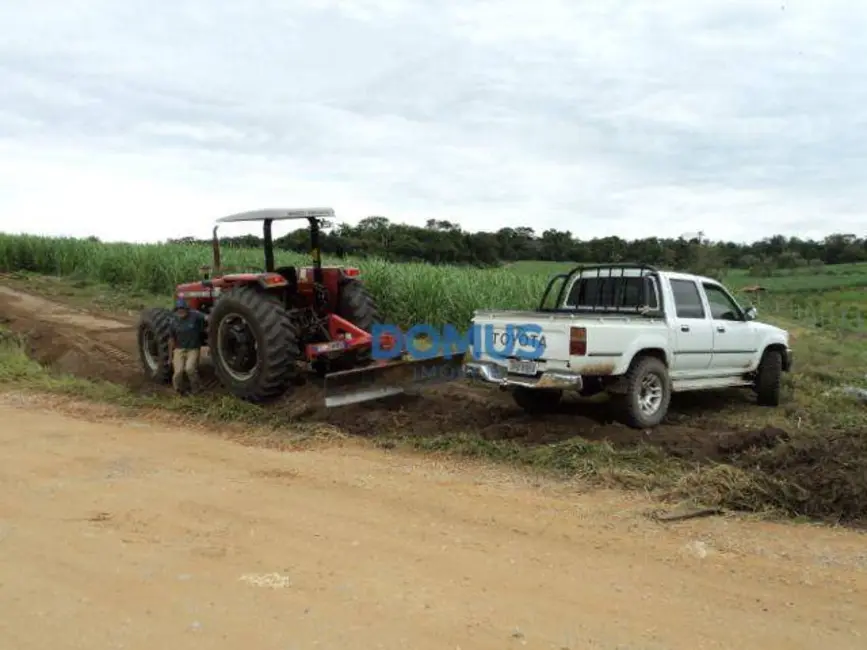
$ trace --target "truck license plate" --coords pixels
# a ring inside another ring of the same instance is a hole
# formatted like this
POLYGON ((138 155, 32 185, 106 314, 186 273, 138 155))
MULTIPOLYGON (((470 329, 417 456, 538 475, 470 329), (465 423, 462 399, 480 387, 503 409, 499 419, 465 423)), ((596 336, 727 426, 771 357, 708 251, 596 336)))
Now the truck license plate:
POLYGON ((536 361, 518 360, 510 359, 508 368, 510 373, 525 375, 536 375, 538 365, 536 361))

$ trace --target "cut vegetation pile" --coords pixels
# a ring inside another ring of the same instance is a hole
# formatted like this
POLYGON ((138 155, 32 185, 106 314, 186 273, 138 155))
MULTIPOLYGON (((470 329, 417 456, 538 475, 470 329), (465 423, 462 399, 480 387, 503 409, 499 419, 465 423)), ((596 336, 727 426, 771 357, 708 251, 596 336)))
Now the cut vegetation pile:
POLYGON ((854 431, 847 433, 804 433, 794 436, 792 440, 768 449, 750 449, 731 458, 730 463, 699 470, 686 475, 677 487, 676 494, 701 502, 743 511, 773 510, 786 515, 864 524, 867 514, 867 433, 854 431))
MULTIPOLYGON (((770 313, 766 297, 760 301, 760 315, 792 330, 797 370, 786 380, 785 402, 778 410, 756 407, 752 393, 740 391, 675 396, 667 423, 646 435, 619 425, 605 400, 575 400, 544 419, 529 418, 504 395, 458 383, 424 395, 325 411, 315 388, 264 411, 215 392, 191 399, 179 399, 160 389, 141 387, 129 311, 154 302, 154 292, 167 305, 175 283, 197 277, 199 265, 208 261, 208 250, 195 246, 132 245, 0 235, 0 269, 19 272, 0 283, 49 296, 53 301, 111 310, 118 322, 93 325, 57 309, 49 316, 45 306, 28 310, 19 298, 0 293, 0 312, 6 331, 16 333, 0 340, 0 382, 112 401, 137 410, 170 410, 178 416, 262 425, 270 431, 252 442, 264 444, 291 444, 294 436, 309 436, 324 430, 368 438, 382 447, 409 446, 420 450, 492 458, 603 484, 655 490, 711 506, 851 522, 867 522, 867 407, 837 390, 845 386, 867 386, 867 336, 854 325, 837 322, 792 321, 792 312, 770 313), (78 377, 58 377, 32 362, 35 357, 54 369, 56 359, 70 360, 63 343, 82 346, 77 359, 90 364, 87 371, 68 364, 62 368, 78 377), (25 272, 63 276, 54 280, 25 272), (112 384, 93 380, 96 376, 112 379, 112 384)), ((465 324, 476 307, 523 308, 534 306, 553 269, 522 273, 519 265, 492 271, 363 260, 357 263, 389 320, 405 325, 420 322, 465 324)), ((865 308, 864 291, 848 280, 848 288, 829 289, 830 299, 865 308)), ((261 266, 259 251, 229 250, 227 264, 261 266)), ((281 263, 305 263, 305 258, 283 253, 281 263)), ((788 279, 790 292, 800 293, 796 279, 788 279)), ((738 284, 758 283, 756 279, 738 276, 738 284)))

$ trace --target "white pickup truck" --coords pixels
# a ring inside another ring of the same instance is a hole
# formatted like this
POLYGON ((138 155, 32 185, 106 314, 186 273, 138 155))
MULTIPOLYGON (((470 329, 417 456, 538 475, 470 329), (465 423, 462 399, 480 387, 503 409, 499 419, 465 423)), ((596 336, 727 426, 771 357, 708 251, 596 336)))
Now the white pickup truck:
POLYGON ((514 355, 504 358, 473 348, 474 358, 465 365, 466 375, 511 390, 518 405, 533 414, 554 408, 568 389, 585 396, 605 391, 621 402, 628 425, 638 428, 652 428, 661 422, 667 413, 672 392, 743 387, 753 388, 761 405, 778 406, 780 399, 781 374, 791 370, 792 360, 788 331, 757 321, 755 307, 743 308, 719 282, 707 277, 664 271, 638 264, 581 266, 552 278, 536 311, 477 310, 472 324, 492 330, 495 349, 505 350, 510 336, 516 337, 514 355), (523 332, 520 326, 537 325, 542 334, 523 332), (534 344, 541 344, 541 357, 530 359, 534 344))

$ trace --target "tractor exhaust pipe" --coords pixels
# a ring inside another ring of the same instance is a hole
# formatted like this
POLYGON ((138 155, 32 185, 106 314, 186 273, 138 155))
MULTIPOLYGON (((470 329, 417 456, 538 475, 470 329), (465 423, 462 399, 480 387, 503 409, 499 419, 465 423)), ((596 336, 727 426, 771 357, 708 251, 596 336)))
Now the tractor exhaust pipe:
POLYGON ((218 230, 219 226, 214 226, 212 233, 212 241, 213 265, 212 274, 217 277, 220 273, 221 267, 221 253, 220 244, 218 236, 218 230))

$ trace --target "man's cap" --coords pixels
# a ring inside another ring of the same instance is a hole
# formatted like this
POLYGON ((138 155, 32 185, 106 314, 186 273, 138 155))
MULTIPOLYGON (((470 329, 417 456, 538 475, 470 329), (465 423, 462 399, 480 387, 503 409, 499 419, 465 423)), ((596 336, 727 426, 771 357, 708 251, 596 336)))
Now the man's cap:
POLYGON ((175 303, 175 310, 186 309, 188 309, 188 306, 184 298, 178 298, 175 303))

